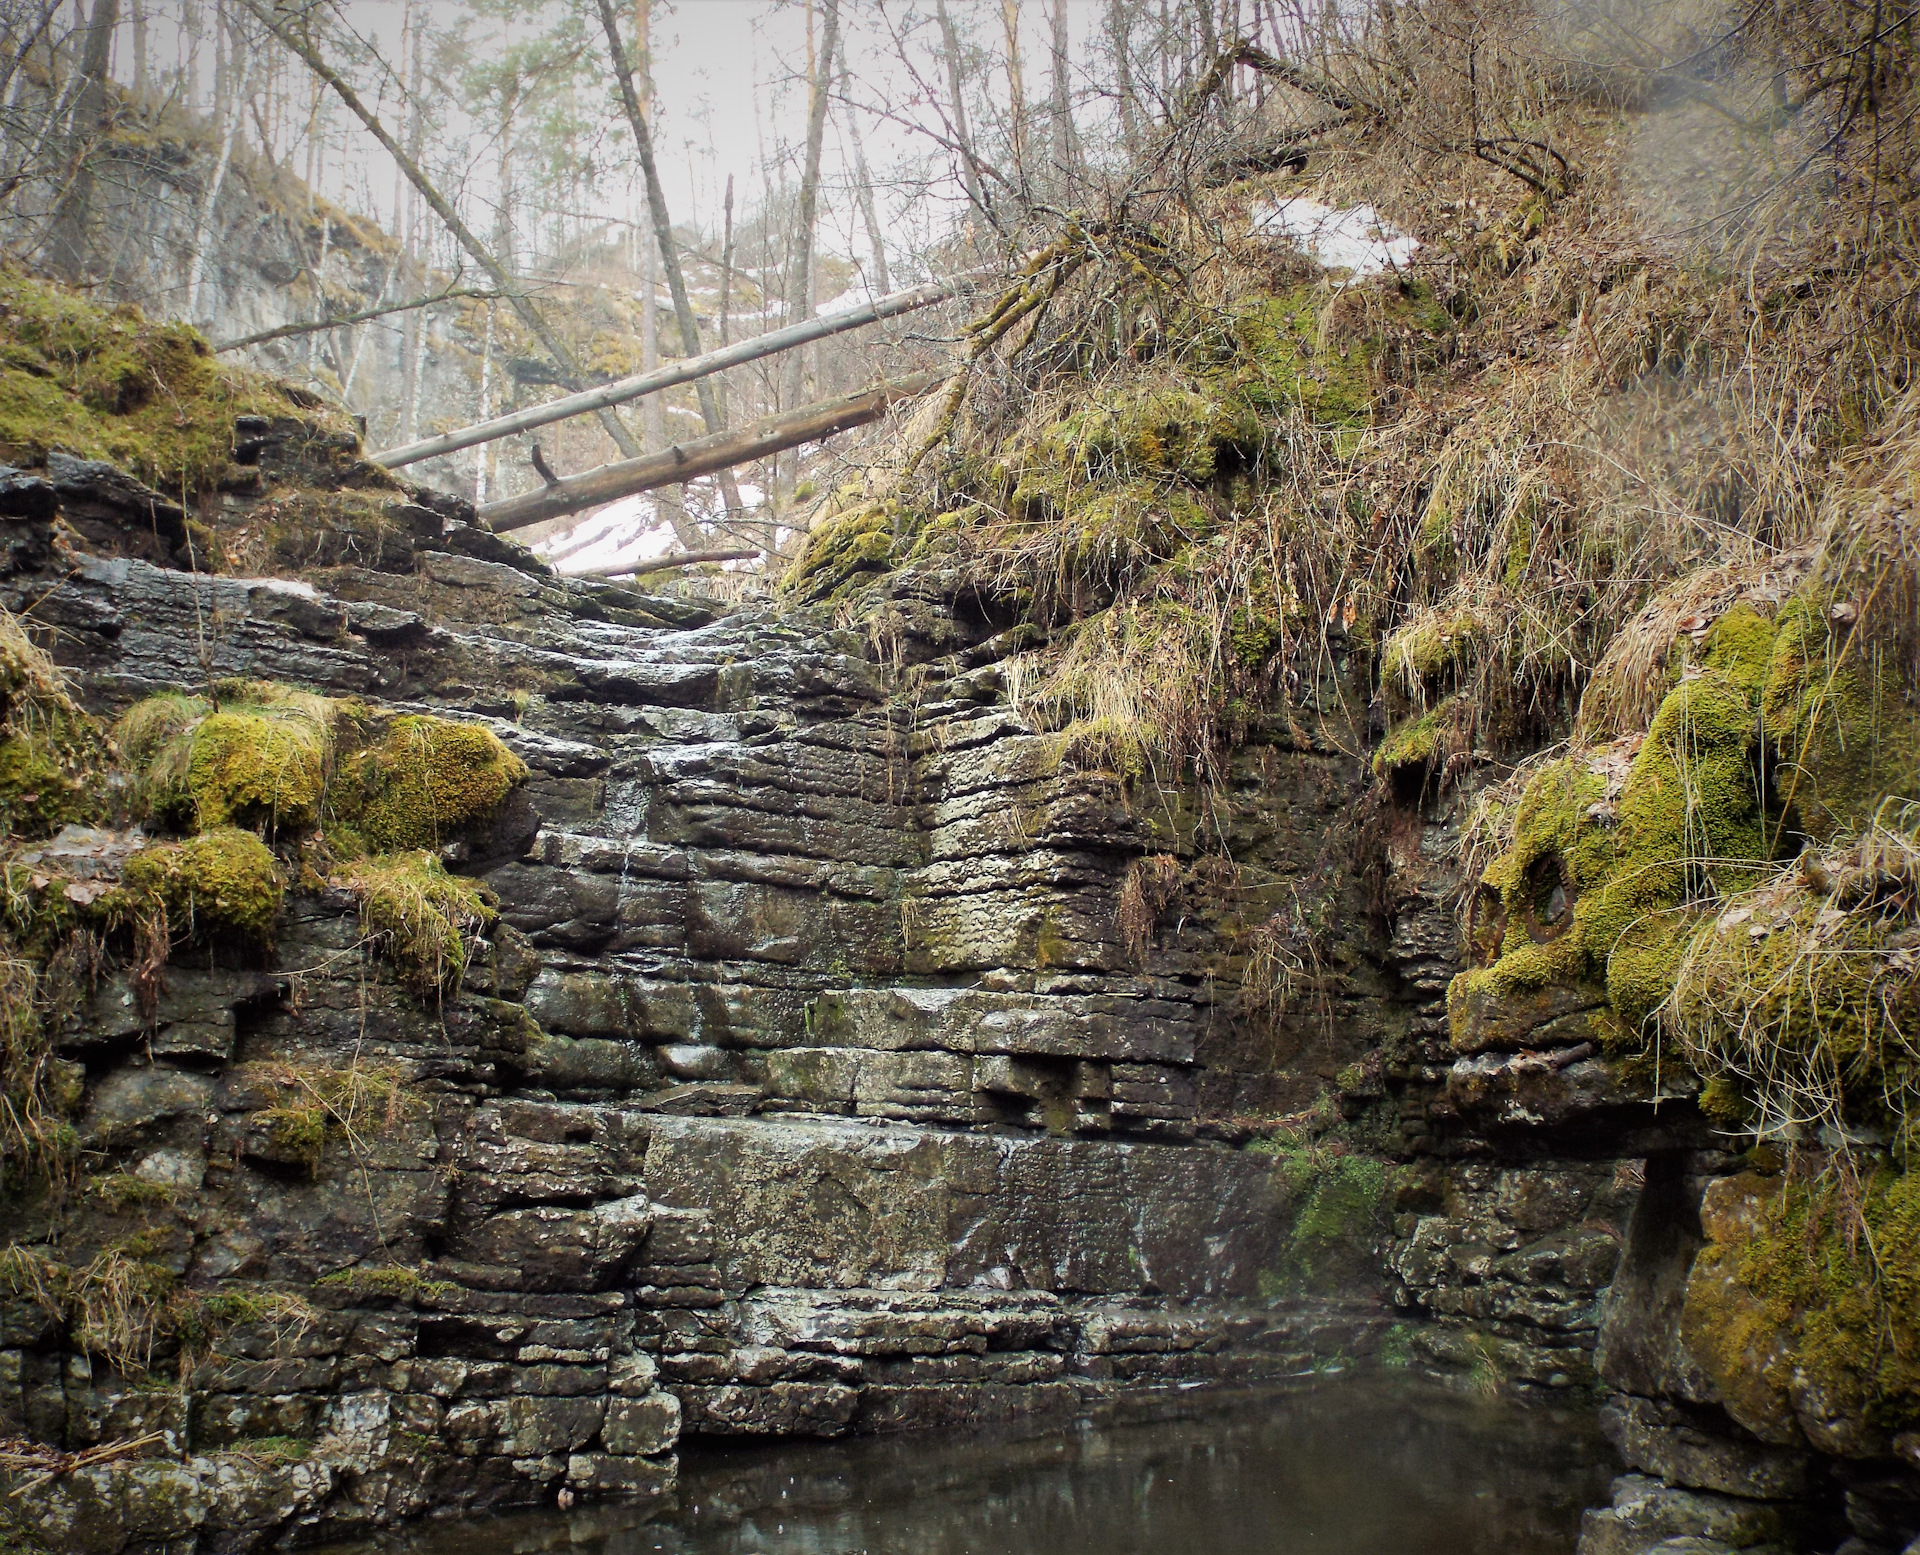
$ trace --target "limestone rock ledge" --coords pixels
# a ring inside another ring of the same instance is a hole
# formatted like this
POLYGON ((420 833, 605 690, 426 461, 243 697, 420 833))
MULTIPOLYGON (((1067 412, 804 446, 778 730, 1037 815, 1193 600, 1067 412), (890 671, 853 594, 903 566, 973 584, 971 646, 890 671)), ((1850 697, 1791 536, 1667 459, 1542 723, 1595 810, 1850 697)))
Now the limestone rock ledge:
MULTIPOLYGON (((905 695, 855 636, 804 612, 734 610, 556 579, 512 549, 418 503, 379 546, 334 545, 303 581, 210 577, 113 550, 112 490, 84 536, 62 520, 64 495, 23 474, 0 505, 0 603, 57 632, 59 658, 94 711, 236 675, 485 723, 533 773, 488 834, 448 847, 445 861, 497 893, 501 916, 455 992, 434 1006, 364 955, 353 903, 326 887, 291 895, 270 959, 230 946, 170 966, 152 1007, 111 967, 60 1044, 90 1174, 134 1187, 82 1211, 101 1245, 137 1245, 197 1298, 228 1302, 218 1344, 116 1367, 19 1287, 0 1291, 0 1413, 17 1431, 66 1451, 141 1441, 135 1456, 61 1475, 15 1503, 30 1535, 76 1555, 243 1550, 376 1528, 416 1514, 582 1495, 668 1495, 680 1434, 833 1434, 1030 1416, 1093 1417, 1175 1407, 1201 1389, 1273 1383, 1373 1345, 1385 1323, 1379 1302, 1268 1304, 1287 1225, 1272 1158, 1239 1148, 1223 1120, 1273 1066, 1237 1058, 1200 930, 1167 930, 1144 958, 1121 942, 1115 910, 1129 862, 1168 839, 1109 775, 1078 772, 956 660, 905 695), (385 1111, 291 1140, 275 1110, 290 1085, 369 1072, 398 1085, 385 1111)), ((1330 751, 1275 752, 1287 825, 1261 814, 1278 878, 1308 870, 1354 765, 1330 751)), ((8 1234, 43 1247, 54 1223, 28 1207, 8 1234)))

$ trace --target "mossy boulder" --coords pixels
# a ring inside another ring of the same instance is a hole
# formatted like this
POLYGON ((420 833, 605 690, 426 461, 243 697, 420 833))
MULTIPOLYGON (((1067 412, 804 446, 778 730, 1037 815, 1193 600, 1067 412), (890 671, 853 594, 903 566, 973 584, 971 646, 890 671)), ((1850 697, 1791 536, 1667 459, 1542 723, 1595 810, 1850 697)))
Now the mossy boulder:
POLYGON ((369 850, 378 853, 438 848, 491 821, 510 792, 528 777, 528 769, 490 729, 422 714, 394 718, 378 742, 346 759, 331 799, 334 818, 369 850))
POLYGON ((170 693, 144 699, 120 718, 114 732, 125 762, 135 774, 135 796, 150 820, 180 830, 240 825, 270 837, 299 837, 317 829, 330 775, 336 723, 351 709, 348 703, 268 682, 225 681, 215 686, 212 700, 170 693))
POLYGON ((1844 1191, 1835 1172, 1818 1172, 1809 1161, 1791 1173, 1771 1176, 1748 1173, 1713 1184, 1701 1209, 1708 1240, 1689 1274, 1681 1323, 1683 1336, 1738 1421, 1763 1439, 1790 1446, 1804 1442, 1838 1456, 1875 1458, 1888 1452, 1890 1435, 1920 1426, 1920 1272, 1909 1253, 1920 1241, 1920 1180, 1883 1165, 1855 1190, 1844 1191))
POLYGON ((178 843, 159 843, 142 849, 127 860, 113 906, 126 915, 145 918, 162 908, 171 938, 208 944, 231 940, 251 949, 268 947, 275 937, 284 891, 282 875, 271 852, 256 835, 235 827, 220 827, 178 843))
POLYGON ((325 726, 310 718, 274 716, 254 711, 220 711, 209 715, 195 728, 186 781, 193 800, 195 825, 200 829, 236 824, 258 827, 269 835, 297 835, 311 830, 318 821, 324 787, 328 739, 325 726))
POLYGON ((895 530, 900 516, 893 505, 884 501, 857 500, 816 520, 782 586, 786 592, 814 602, 835 599, 867 579, 889 570, 895 557, 895 530))

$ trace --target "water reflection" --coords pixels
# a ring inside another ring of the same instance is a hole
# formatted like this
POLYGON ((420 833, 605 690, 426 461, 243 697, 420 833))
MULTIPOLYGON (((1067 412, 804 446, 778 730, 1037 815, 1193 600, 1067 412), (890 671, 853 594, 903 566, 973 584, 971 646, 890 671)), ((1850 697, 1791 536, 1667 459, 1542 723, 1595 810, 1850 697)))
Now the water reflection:
POLYGON ((409 1555, 470 1555, 480 1535, 493 1555, 566 1550, 571 1555, 1175 1555, 1399 1555, 1569 1555, 1583 1506, 1604 1499, 1613 1461, 1586 1411, 1473 1400, 1402 1377, 1330 1380, 1312 1389, 1193 1418, 1021 1438, 953 1433, 772 1447, 691 1448, 683 1454, 680 1508, 644 1523, 631 1507, 532 1513, 424 1527, 379 1548, 409 1555))

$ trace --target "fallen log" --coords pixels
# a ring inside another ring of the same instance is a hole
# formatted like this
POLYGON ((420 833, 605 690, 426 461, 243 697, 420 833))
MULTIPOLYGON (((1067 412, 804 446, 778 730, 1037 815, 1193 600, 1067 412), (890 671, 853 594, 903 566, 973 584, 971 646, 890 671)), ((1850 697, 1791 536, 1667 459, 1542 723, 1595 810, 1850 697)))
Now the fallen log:
POLYGON ((561 574, 562 578, 593 579, 617 579, 698 564, 757 559, 761 553, 756 549, 716 549, 684 552, 635 563, 625 563, 561 574))
POLYGON ((964 277, 896 292, 856 308, 798 323, 688 358, 667 363, 654 370, 430 438, 370 455, 372 462, 395 468, 622 403, 702 378, 725 369, 928 306, 958 294, 972 278, 964 277))
POLYGON ((481 506, 477 512, 481 522, 496 532, 507 532, 668 485, 674 485, 825 438, 880 419, 893 404, 925 394, 949 379, 951 368, 917 374, 758 421, 746 427, 692 440, 655 454, 609 464, 561 480, 540 490, 481 506))

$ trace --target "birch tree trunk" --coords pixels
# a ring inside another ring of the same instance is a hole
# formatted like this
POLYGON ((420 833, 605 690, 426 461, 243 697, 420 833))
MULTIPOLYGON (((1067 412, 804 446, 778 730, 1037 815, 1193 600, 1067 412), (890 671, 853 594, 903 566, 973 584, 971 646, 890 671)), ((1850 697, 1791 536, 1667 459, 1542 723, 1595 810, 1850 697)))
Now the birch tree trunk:
POLYGON ((847 133, 854 160, 856 198, 869 239, 874 265, 873 289, 883 296, 892 290, 883 233, 877 218, 873 183, 866 159, 858 122, 858 112, 851 104, 851 77, 843 54, 840 71, 841 97, 845 108, 847 133))
POLYGON ((199 321, 200 298, 217 205, 230 164, 242 105, 251 91, 253 67, 259 56, 257 51, 248 50, 241 35, 235 31, 227 64, 228 87, 225 119, 221 134, 221 148, 215 169, 207 184, 191 240, 191 256, 186 289, 186 313, 189 320, 199 321), (234 78, 243 72, 244 77, 235 88, 234 78))

